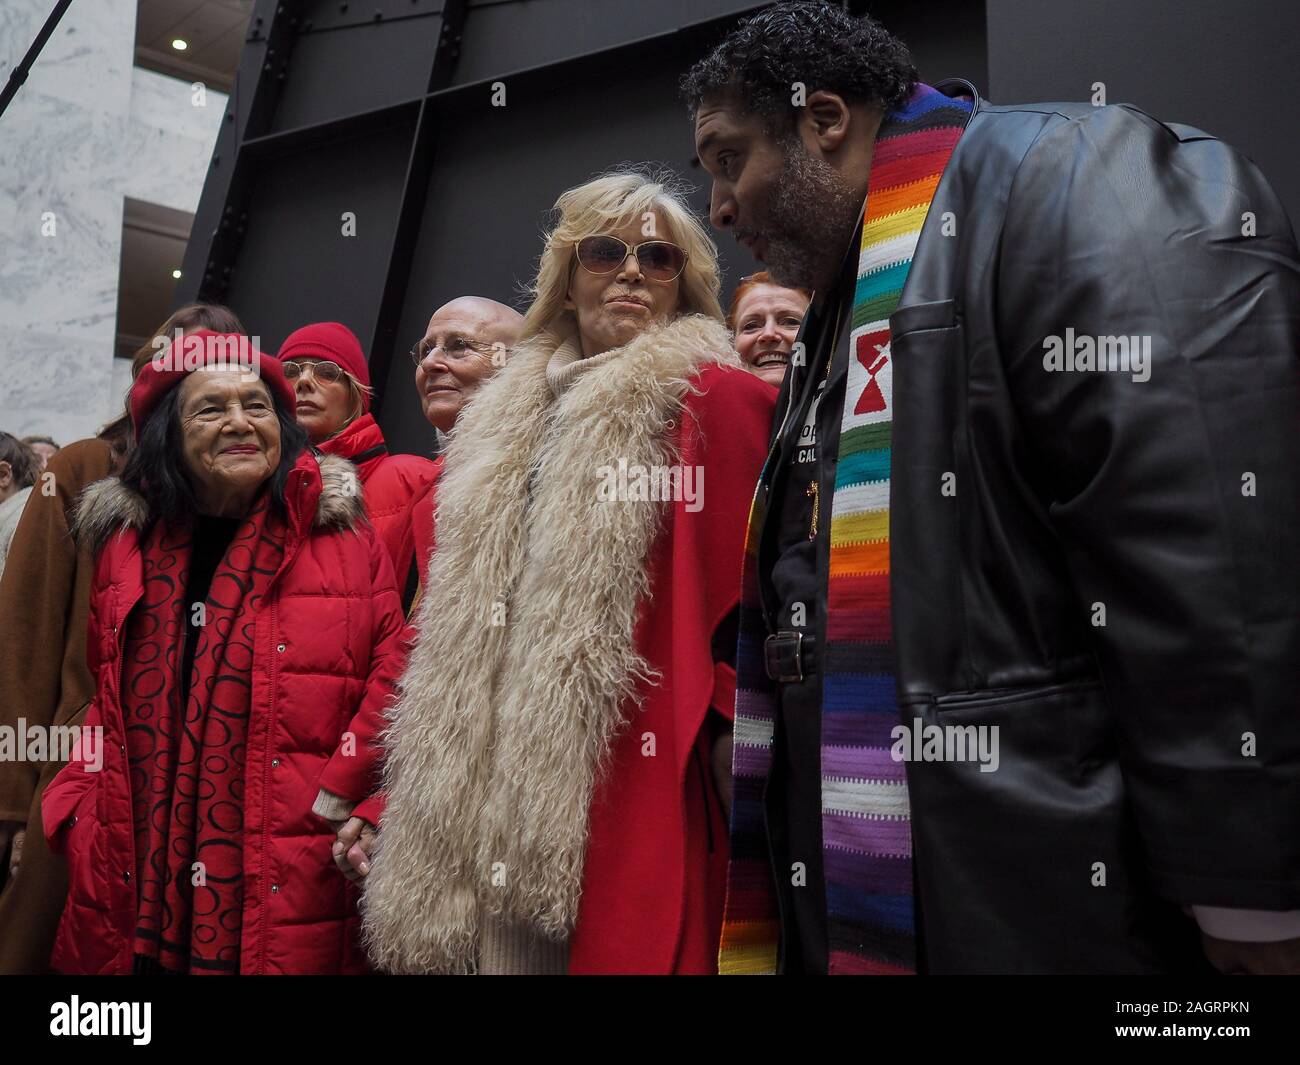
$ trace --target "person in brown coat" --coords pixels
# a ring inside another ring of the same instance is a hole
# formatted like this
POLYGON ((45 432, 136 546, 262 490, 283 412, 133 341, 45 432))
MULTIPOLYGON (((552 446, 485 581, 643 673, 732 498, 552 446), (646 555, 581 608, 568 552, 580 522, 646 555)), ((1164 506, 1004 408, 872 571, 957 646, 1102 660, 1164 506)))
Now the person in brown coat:
MULTIPOLYGON (((95 436, 63 447, 49 460, 45 471, 53 474, 54 494, 34 490, 18 526, 0 584, 0 727, 31 735, 33 730, 79 725, 94 694, 94 683, 85 660, 90 588, 95 558, 89 545, 76 546, 68 530, 78 496, 87 485, 120 471, 130 445, 130 415, 125 413, 95 436)), ((41 801, 45 788, 63 766, 61 761, 0 760, 0 963, 0 976, 49 972, 49 957, 68 890, 63 859, 47 850, 41 818, 41 801)), ((169 338, 177 327, 188 333, 200 328, 243 333, 243 326, 230 309, 194 303, 176 311, 156 332, 169 338)), ((149 343, 135 353, 132 378, 158 349, 149 343)))

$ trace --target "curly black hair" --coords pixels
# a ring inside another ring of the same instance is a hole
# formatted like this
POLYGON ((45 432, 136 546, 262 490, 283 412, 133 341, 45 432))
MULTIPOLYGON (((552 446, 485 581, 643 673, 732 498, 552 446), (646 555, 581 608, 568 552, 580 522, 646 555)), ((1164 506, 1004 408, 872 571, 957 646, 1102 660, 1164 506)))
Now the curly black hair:
POLYGON ((821 90, 835 92, 849 102, 875 103, 888 110, 903 102, 919 79, 908 48, 869 16, 857 17, 824 0, 799 0, 777 4, 745 20, 684 75, 679 88, 693 120, 704 99, 726 97, 739 101, 744 112, 761 116, 769 133, 782 134, 793 130, 797 111, 791 104, 794 82, 803 83, 808 94, 821 90))

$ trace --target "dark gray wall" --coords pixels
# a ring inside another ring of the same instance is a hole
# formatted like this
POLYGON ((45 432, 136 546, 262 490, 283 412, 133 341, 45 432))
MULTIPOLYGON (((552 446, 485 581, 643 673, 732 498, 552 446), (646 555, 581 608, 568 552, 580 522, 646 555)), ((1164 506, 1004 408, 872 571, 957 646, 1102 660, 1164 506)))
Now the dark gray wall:
MULTIPOLYGON (((409 379, 413 372, 404 352, 421 337, 432 310, 455 294, 478 293, 526 307, 518 295, 532 276, 541 250, 540 235, 557 194, 624 160, 663 164, 696 185, 693 207, 707 214, 709 180, 694 158, 692 130, 677 96, 677 80, 704 48, 703 40, 687 44, 661 41, 637 50, 628 62, 591 70, 576 62, 570 76, 560 69, 538 86, 515 92, 513 79, 506 77, 507 107, 491 107, 489 92, 479 93, 443 122, 437 136, 437 161, 427 188, 426 205, 400 322, 392 380, 380 408, 380 418, 394 450, 418 451, 429 438, 409 379)), ((531 54, 535 62, 577 55, 580 48, 605 47, 679 25, 664 15, 705 14, 702 5, 602 3, 597 7, 573 0, 553 0, 548 4, 500 4, 484 11, 472 6, 466 22, 466 44, 454 81, 490 78, 491 63, 518 64, 531 54), (557 37, 546 13, 573 29, 557 37)), ((936 35, 906 2, 874 4, 873 14, 913 43, 922 75, 936 79, 959 73, 984 86, 983 14, 980 5, 961 0, 931 5, 952 12, 951 33, 936 35)), ((726 302, 739 279, 759 266, 729 235, 718 235, 726 302)))
MULTIPOLYGON (((707 177, 695 162, 690 128, 674 88, 681 73, 741 16, 762 5, 735 0, 259 0, 194 227, 177 300, 202 296, 231 303, 270 351, 307 320, 341 319, 362 336, 380 392, 377 412, 395 450, 428 452, 432 436, 418 409, 406 353, 436 306, 459 293, 479 293, 514 303, 535 265, 548 209, 559 192, 622 160, 665 163, 699 186, 692 203, 702 212, 707 206, 707 177), (490 84, 499 78, 507 85, 508 107, 492 108, 490 84), (357 214, 357 236, 342 236, 340 214, 357 214)), ((854 12, 869 11, 911 46, 924 79, 964 76, 994 102, 1089 98, 1094 81, 1105 81, 1109 101, 1133 102, 1160 118, 1198 126, 1230 141, 1263 168, 1295 220, 1300 217, 1300 146, 1290 114, 1300 94, 1300 64, 1292 54, 1300 34, 1300 0, 1079 0, 850 0, 854 12)), ((725 296, 756 264, 727 236, 719 240, 725 296)))
POLYGON ((1039 0, 988 0, 988 96, 997 103, 1091 99, 1093 82, 1105 82, 1108 103, 1131 102, 1161 120, 1193 125, 1229 142, 1260 166, 1286 206, 1294 227, 1300 220, 1300 146, 1295 115, 1300 93, 1300 64, 1295 53, 1300 40, 1300 0, 1090 0, 1070 3, 1039 0))
MULTIPOLYGON (((764 5, 741 0, 459 0, 259 0, 187 253, 180 301, 201 296, 229 303, 271 352, 301 323, 340 319, 362 338, 379 391, 376 413, 394 450, 427 453, 434 441, 419 408, 406 351, 420 338, 432 310, 457 295, 474 293, 522 305, 520 294, 535 268, 549 209, 560 192, 621 161, 665 164, 698 186, 691 203, 703 214, 707 209, 707 177, 694 159, 692 131, 676 89, 679 76, 744 14, 764 5), (505 83, 507 106, 492 107, 492 82, 505 83), (342 212, 356 214, 356 236, 342 233, 342 212)), ((910 44, 925 79, 962 75, 984 90, 987 73, 984 4, 967 0, 879 0, 869 10, 910 44)), ((719 239, 725 303, 739 278, 758 266, 730 237, 719 239)))

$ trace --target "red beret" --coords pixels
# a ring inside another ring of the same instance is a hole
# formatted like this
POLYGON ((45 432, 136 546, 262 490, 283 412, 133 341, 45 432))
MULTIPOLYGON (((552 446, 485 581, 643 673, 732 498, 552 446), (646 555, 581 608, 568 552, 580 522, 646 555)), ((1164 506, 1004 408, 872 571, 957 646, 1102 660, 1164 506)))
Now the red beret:
POLYGON ((155 354, 139 371, 130 391, 130 413, 137 437, 143 425, 159 402, 190 373, 200 368, 240 366, 259 378, 269 387, 276 404, 292 418, 296 410, 296 394, 286 379, 279 361, 260 352, 248 337, 233 333, 220 334, 205 328, 176 339, 165 350, 155 354))
MULTIPOLYGON (((306 325, 296 330, 286 339, 277 356, 281 362, 294 358, 314 358, 333 361, 368 388, 371 382, 365 356, 357 336, 346 326, 337 322, 322 322, 306 325)), ((369 397, 363 389, 362 397, 363 411, 369 410, 369 397)))

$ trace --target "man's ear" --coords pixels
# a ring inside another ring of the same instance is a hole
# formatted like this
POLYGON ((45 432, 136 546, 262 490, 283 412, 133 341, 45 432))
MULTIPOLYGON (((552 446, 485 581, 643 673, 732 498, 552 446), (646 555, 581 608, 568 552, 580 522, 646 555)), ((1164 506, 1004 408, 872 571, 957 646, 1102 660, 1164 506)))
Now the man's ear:
POLYGON ((13 473, 12 468, 9 462, 4 460, 0 460, 0 489, 9 487, 13 480, 13 473))
POLYGON ((826 154, 832 154, 839 148, 848 135, 853 120, 848 103, 839 95, 825 90, 817 90, 808 96, 800 117, 800 127, 806 139, 810 137, 826 154))

